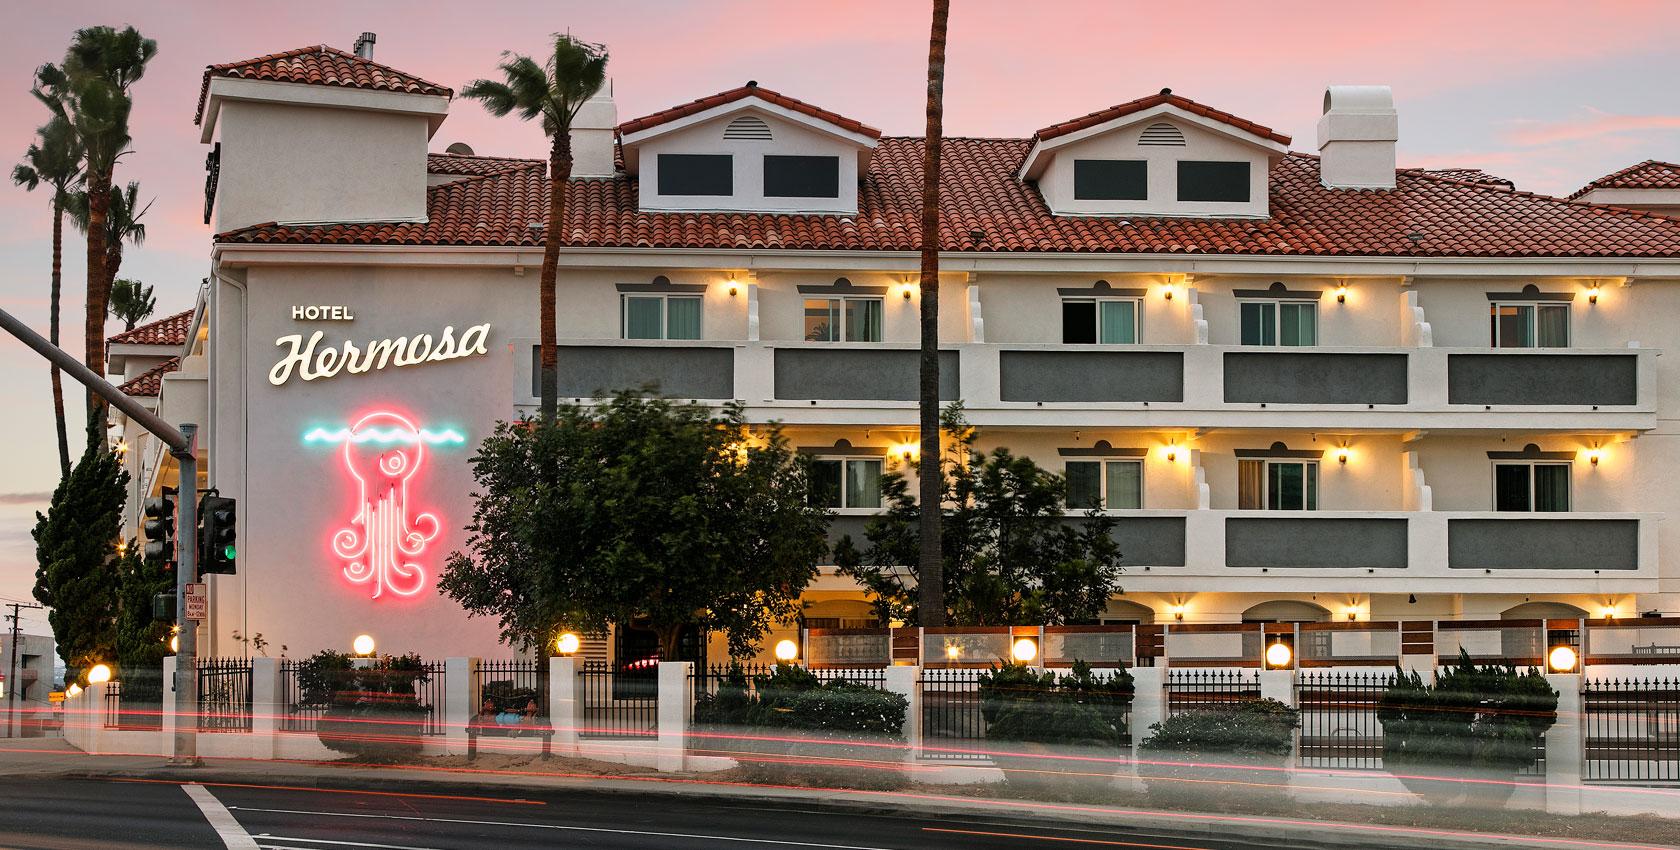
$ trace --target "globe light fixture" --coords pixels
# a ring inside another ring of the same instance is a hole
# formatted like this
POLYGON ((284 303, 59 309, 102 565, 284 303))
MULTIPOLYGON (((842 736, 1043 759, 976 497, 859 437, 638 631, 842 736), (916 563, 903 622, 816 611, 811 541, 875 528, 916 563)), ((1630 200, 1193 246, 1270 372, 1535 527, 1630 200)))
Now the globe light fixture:
POLYGON ((1576 668, 1578 656, 1575 650, 1567 645, 1558 645, 1551 650, 1548 657, 1548 665, 1553 673, 1564 673, 1573 672, 1576 668))
POLYGON ((87 680, 92 684, 101 684, 109 682, 112 677, 112 669, 107 665, 102 663, 95 665, 87 671, 87 680))
POLYGON ((1292 658, 1292 648, 1280 640, 1269 645, 1265 654, 1266 665, 1274 669, 1284 669, 1290 665, 1292 658))
POLYGON ((1038 656, 1038 646, 1036 641, 1024 637, 1015 641, 1012 647, 1011 654, 1015 661, 1022 664, 1028 664, 1038 656))
POLYGON ((356 655, 366 657, 370 656, 374 653, 376 645, 374 640, 371 635, 365 634, 360 634, 353 639, 352 648, 356 655))
POLYGON ((560 634, 556 641, 556 648, 560 654, 568 656, 576 654, 579 651, 581 642, 577 634, 570 632, 560 634))
POLYGON ((787 639, 783 639, 776 644, 774 650, 774 654, 778 661, 782 663, 790 663, 796 659, 798 655, 798 646, 793 640, 787 639))

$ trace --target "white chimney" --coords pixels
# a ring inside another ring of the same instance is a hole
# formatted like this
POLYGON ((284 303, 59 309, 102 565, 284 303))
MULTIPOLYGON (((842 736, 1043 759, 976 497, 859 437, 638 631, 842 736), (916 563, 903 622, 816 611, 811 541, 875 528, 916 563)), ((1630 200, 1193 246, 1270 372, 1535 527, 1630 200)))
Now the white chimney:
POLYGON ((598 93, 583 104, 573 121, 571 140, 573 159, 572 175, 576 177, 609 177, 615 174, 614 155, 617 114, 612 94, 612 82, 609 78, 598 93))
POLYGON ((1398 136, 1398 118, 1390 88, 1385 86, 1334 85, 1326 89, 1322 116, 1317 126, 1322 184, 1331 188, 1375 188, 1390 189, 1395 187, 1396 147, 1398 136))
POLYGON ((357 57, 368 60, 373 60, 373 48, 377 38, 375 33, 371 32, 363 32, 357 39, 354 44, 352 51, 357 57))

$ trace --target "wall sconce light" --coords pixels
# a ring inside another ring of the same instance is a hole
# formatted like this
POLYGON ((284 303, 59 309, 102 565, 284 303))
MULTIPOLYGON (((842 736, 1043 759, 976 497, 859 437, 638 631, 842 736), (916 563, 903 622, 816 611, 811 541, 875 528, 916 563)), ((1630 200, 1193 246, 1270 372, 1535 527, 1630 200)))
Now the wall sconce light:
POLYGON ((1164 285, 1164 289, 1163 295, 1165 300, 1170 301, 1174 299, 1175 290, 1171 284, 1164 285))
POLYGON ((1594 467, 1598 466, 1601 458, 1601 450, 1595 446, 1586 453, 1587 458, 1590 464, 1594 467))
POLYGON ((1617 617, 1617 611, 1616 606, 1613 605, 1602 608, 1601 613, 1602 619, 1613 620, 1617 617))
POLYGON ((728 293, 729 297, 736 297, 738 290, 738 282, 732 278, 727 281, 728 293))
POLYGON ((1176 443, 1169 443, 1165 455, 1167 462, 1176 462, 1177 453, 1176 448, 1176 443))
POLYGON ((1172 611, 1175 621, 1182 622, 1185 616, 1185 606, 1181 605, 1174 605, 1172 611))
POLYGON ((1347 293, 1347 286, 1344 284, 1339 284, 1336 290, 1336 299, 1338 304, 1345 304, 1347 293))
POLYGON ((1548 665, 1552 673, 1569 673, 1575 670, 1578 659, 1576 651, 1568 645, 1560 645, 1551 649, 1548 655, 1548 665))
POLYGON ((1587 296, 1590 304, 1596 304, 1598 300, 1600 292, 1600 286, 1595 282, 1587 291, 1587 296))
POLYGON ((1336 458, 1339 464, 1344 466, 1348 463, 1349 454, 1348 450, 1345 446, 1337 448, 1336 458))
POLYGON ((1346 619, 1351 622, 1358 620, 1358 614, 1357 610, 1353 608, 1349 608, 1346 612, 1346 619))
POLYGON ((901 288, 901 293, 903 300, 907 301, 911 300, 912 294, 912 289, 916 284, 909 282, 905 282, 901 288))

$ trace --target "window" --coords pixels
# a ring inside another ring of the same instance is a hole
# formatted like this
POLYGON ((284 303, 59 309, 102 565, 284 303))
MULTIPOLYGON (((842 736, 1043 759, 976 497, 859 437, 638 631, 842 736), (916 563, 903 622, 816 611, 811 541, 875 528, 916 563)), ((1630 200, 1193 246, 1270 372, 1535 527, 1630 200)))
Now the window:
POLYGON ((877 458, 860 459, 856 458, 837 459, 819 458, 812 461, 811 488, 810 492, 812 503, 820 507, 835 508, 881 508, 881 488, 882 460, 877 458))
POLYGON ((1569 511, 1570 463, 1496 463, 1494 467, 1494 510, 1499 511, 1530 512, 1562 512, 1569 511))
POLYGON ((1111 510, 1140 509, 1142 499, 1142 462, 1134 460, 1108 460, 1104 461, 1070 461, 1066 462, 1067 507, 1077 509, 1104 508, 1111 510))
POLYGON ((660 195, 699 196, 729 196, 733 194, 733 167, 732 156, 727 154, 659 154, 658 159, 658 191, 660 195))
POLYGON ((1078 200, 1147 200, 1147 162, 1140 160, 1074 160, 1074 198, 1078 200))
POLYGON ((839 158, 830 156, 807 156, 765 155, 763 162, 764 196, 769 197, 819 198, 839 198, 839 158))
POLYGON ((1250 162, 1181 161, 1177 165, 1178 201, 1245 202, 1250 201, 1250 162))
POLYGON ((883 301, 879 298, 806 298, 805 303, 805 339, 809 341, 836 342, 879 342, 882 338, 883 301))
POLYGON ((696 340, 701 338, 701 296, 646 295, 625 295, 622 299, 622 331, 624 339, 651 339, 696 340))
POLYGON ((1490 306, 1491 346, 1501 348, 1569 347, 1570 309, 1567 303, 1495 303, 1490 306))
POLYGON ((1318 465, 1317 461, 1275 460, 1245 460, 1239 460, 1239 510, 1317 510, 1318 465))
POLYGON ((1241 333, 1241 345, 1253 345, 1316 346, 1317 303, 1308 301, 1268 301, 1239 301, 1241 333))
POLYGON ((1063 316, 1064 344, 1136 344, 1139 340, 1140 299, 1063 299, 1063 316))

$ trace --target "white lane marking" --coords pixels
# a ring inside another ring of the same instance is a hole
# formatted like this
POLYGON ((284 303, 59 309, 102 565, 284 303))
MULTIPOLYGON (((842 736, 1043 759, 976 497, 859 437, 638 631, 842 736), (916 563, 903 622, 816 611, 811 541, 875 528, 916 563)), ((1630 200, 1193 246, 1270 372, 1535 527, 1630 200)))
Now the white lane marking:
MULTIPOLYGON (((897 850, 895 848, 818 843, 707 834, 682 833, 587 827, 566 825, 371 814, 260 808, 235 806, 237 810, 255 812, 351 818, 376 819, 483 826, 515 827, 564 831, 685 839, 693 839, 791 847, 818 848, 822 850, 897 850)), ((302 841, 327 844, 347 843, 277 836, 262 834, 280 841, 302 841)), ((350 845, 380 847, 381 845, 350 845)))
POLYGON ((216 832, 228 850, 259 850, 258 845, 239 824, 227 808, 206 788, 198 784, 183 784, 181 787, 197 806, 209 824, 216 832))
MULTIPOLYGON (((259 833, 256 838, 266 841, 290 841, 341 846, 372 848, 379 848, 383 850, 440 850, 440 848, 431 848, 402 845, 357 842, 274 835, 270 833, 259 833)), ((310 848, 282 848, 278 845, 266 845, 262 846, 266 850, 271 847, 277 850, 310 850, 310 848)))

